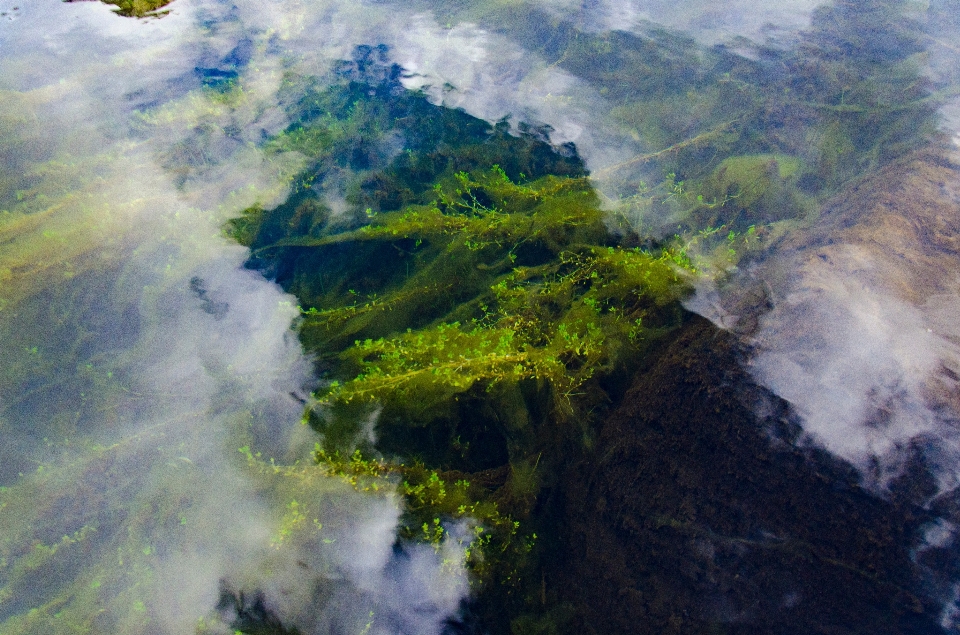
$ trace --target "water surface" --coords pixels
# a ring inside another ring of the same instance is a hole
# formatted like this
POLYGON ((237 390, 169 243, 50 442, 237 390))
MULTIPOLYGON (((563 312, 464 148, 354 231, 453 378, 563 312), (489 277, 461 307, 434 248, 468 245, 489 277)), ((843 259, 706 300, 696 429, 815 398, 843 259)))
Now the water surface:
MULTIPOLYGON (((798 445, 823 449, 854 468, 863 488, 880 501, 903 496, 930 518, 900 544, 928 574, 926 616, 946 630, 955 628, 955 547, 960 351, 956 321, 960 184, 956 172, 958 8, 949 2, 780 3, 759 9, 749 3, 571 2, 507 3, 355 2, 235 3, 177 0, 163 19, 125 20, 100 3, 0 2, 0 360, 0 633, 173 633, 295 628, 303 632, 441 632, 470 593, 456 526, 440 546, 395 543, 402 502, 389 489, 364 494, 312 464, 314 432, 298 423, 318 378, 294 331, 299 301, 259 272, 244 268, 249 253, 224 234, 224 223, 252 205, 271 208, 284 202, 310 158, 269 144, 292 123, 298 97, 333 80, 336 61, 353 59, 357 45, 385 45, 407 88, 486 121, 537 126, 553 145, 573 143, 609 213, 609 227, 657 241, 678 234, 700 270, 688 307, 734 333, 746 350, 742 363, 758 383, 789 403, 802 431, 798 445), (738 217, 740 207, 681 205, 682 182, 713 182, 721 198, 743 196, 745 181, 722 175, 771 164, 782 189, 738 217), (720 226, 738 236, 760 227, 762 245, 729 258, 701 233, 720 226)), ((709 618, 734 630, 751 616, 721 607, 709 618)), ((346 207, 329 187, 328 205, 346 207)))

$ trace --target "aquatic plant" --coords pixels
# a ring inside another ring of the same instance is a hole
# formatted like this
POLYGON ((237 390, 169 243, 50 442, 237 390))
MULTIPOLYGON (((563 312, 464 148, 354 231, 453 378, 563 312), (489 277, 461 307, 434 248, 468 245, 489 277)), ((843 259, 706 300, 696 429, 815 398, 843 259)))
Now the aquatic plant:
POLYGON ((523 528, 520 521, 501 512, 496 501, 490 500, 489 491, 467 480, 459 473, 444 473, 428 468, 418 461, 409 465, 376 458, 365 458, 359 449, 346 457, 338 451, 328 452, 319 442, 315 449, 315 457, 319 465, 330 475, 340 477, 360 491, 378 491, 390 485, 396 485, 405 502, 405 508, 398 527, 399 537, 406 540, 431 544, 439 551, 444 540, 459 540, 463 544, 465 565, 472 574, 471 583, 475 588, 498 584, 519 585, 519 572, 537 540, 537 533, 523 528), (451 535, 451 528, 466 523, 468 539, 451 535))
MULTIPOLYGON (((784 48, 741 40, 734 45, 701 47, 690 36, 654 24, 634 26, 630 32, 586 29, 572 16, 566 18, 535 3, 422 3, 450 23, 473 22, 504 36, 591 86, 599 95, 596 108, 610 113, 605 122, 637 155, 594 172, 593 176, 614 206, 620 198, 634 197, 641 179, 655 185, 671 173, 694 190, 730 157, 773 156, 800 162, 786 184, 792 190, 783 206, 778 206, 777 220, 807 217, 809 197, 821 201, 837 192, 844 184, 924 144, 935 131, 935 109, 953 89, 935 90, 923 69, 922 53, 928 37, 909 3, 898 0, 872 0, 864 4, 825 3, 814 12, 810 28, 801 33, 795 46, 784 48), (753 51, 749 57, 738 53, 744 49, 753 51), (789 204, 799 193, 799 205, 789 204)), ((663 235, 685 219, 677 206, 654 205, 643 217, 642 232, 663 235)), ((762 221, 733 222, 739 207, 717 209, 718 218, 705 223, 696 218, 688 224, 694 233, 706 226, 726 224, 737 232, 762 221)))
MULTIPOLYGON (((499 382, 518 382, 529 378, 549 384, 560 413, 573 413, 570 396, 598 371, 613 364, 621 348, 636 345, 649 331, 643 320, 656 310, 654 305, 680 296, 681 279, 672 265, 676 262, 670 253, 655 257, 638 249, 592 247, 576 252, 560 252, 555 263, 533 267, 516 267, 496 281, 485 294, 473 299, 477 315, 469 323, 445 322, 390 338, 359 340, 342 355, 362 370, 356 377, 344 383, 334 382, 318 397, 321 405, 358 399, 390 404, 399 399, 416 399, 419 407, 469 390, 479 383, 486 391, 499 382)), ((389 296, 377 306, 393 306, 389 296)), ((363 312, 363 307, 350 307, 350 313, 363 312)))
POLYGON ((579 430, 591 401, 581 395, 602 392, 596 379, 641 356, 641 351, 679 321, 677 301, 685 292, 685 279, 674 254, 599 244, 606 236, 597 202, 583 179, 551 177, 515 184, 497 166, 477 174, 457 173, 433 187, 434 202, 371 216, 370 223, 356 230, 298 239, 285 239, 262 250, 295 248, 341 255, 348 245, 359 262, 377 262, 398 249, 410 249, 412 266, 399 277, 388 271, 377 285, 346 270, 337 289, 348 288, 341 296, 329 289, 302 313, 301 336, 334 370, 328 387, 318 392, 306 419, 326 434, 317 451, 318 461, 362 487, 378 487, 384 471, 399 475, 407 510, 401 534, 405 539, 438 542, 449 524, 463 518, 475 524, 475 537, 468 550, 468 562, 478 584, 503 589, 519 584, 536 529, 523 527, 537 493, 517 486, 525 457, 544 448, 518 440, 528 435, 529 407, 546 408, 550 425, 579 430), (491 461, 466 406, 477 399, 501 413, 501 430, 515 447, 508 457, 512 474, 498 490, 469 490, 469 473, 491 461), (405 467, 363 459, 357 449, 348 463, 341 458, 357 436, 352 424, 376 407, 381 450, 430 457, 431 466, 405 467), (417 428, 444 439, 439 450, 446 458, 431 455, 431 447, 412 443, 408 432, 417 428), (515 390, 531 382, 539 387, 534 404, 518 405, 515 390), (451 460, 450 449, 460 445, 461 460, 451 460), (454 436, 474 440, 474 448, 456 441, 454 436), (492 498, 506 496, 502 512, 492 498))
POLYGON ((350 245, 359 261, 381 261, 383 253, 408 248, 412 269, 381 274, 386 278, 375 285, 347 272, 337 287, 315 298, 304 314, 301 332, 308 345, 329 361, 338 349, 339 366, 358 369, 356 377, 332 382, 318 397, 320 405, 368 400, 384 404, 389 414, 411 400, 421 412, 477 387, 487 391, 499 382, 538 381, 550 386, 557 411, 572 414, 570 396, 601 369, 613 367, 625 347, 636 347, 662 323, 661 308, 683 295, 683 280, 671 251, 654 254, 639 249, 597 245, 604 240, 603 215, 584 180, 551 177, 516 185, 496 167, 473 176, 460 171, 434 188, 434 203, 372 217, 370 224, 356 230, 311 238, 285 239, 263 249, 309 248, 321 252, 350 245))
MULTIPOLYGON (((162 8, 170 4, 173 0, 100 0, 106 4, 118 7, 113 12, 125 17, 148 18, 159 18, 169 13, 169 10, 161 11, 162 8)), ((63 0, 66 2, 73 2, 82 0, 63 0)))

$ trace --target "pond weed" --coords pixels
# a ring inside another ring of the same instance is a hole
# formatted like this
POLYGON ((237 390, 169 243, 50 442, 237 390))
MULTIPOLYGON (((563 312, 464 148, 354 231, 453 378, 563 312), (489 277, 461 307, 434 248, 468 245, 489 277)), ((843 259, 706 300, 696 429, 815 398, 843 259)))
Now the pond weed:
MULTIPOLYGON (((170 10, 161 10, 166 6, 170 4, 173 0, 102 0, 104 3, 115 7, 114 12, 124 17, 147 18, 160 18, 170 13, 170 10)), ((66 2, 75 2, 81 0, 63 0, 66 2)))

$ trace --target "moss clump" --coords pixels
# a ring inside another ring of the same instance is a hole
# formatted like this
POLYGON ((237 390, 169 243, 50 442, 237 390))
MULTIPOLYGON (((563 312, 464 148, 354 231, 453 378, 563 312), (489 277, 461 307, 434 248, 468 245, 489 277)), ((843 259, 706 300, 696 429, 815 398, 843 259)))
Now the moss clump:
MULTIPOLYGON (((161 11, 161 9, 171 3, 173 0, 101 0, 106 4, 112 5, 118 7, 113 11, 121 16, 141 18, 161 17, 169 13, 169 10, 161 11)), ((63 0, 66 2, 73 2, 81 0, 63 0)))

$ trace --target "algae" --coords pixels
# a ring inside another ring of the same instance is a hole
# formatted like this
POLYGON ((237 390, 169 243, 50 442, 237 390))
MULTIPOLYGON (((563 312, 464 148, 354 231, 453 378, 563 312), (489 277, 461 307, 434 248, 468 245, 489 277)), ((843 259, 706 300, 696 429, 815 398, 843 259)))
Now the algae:
POLYGON ((607 124, 635 142, 639 150, 635 158, 594 174, 606 190, 629 195, 639 179, 658 181, 671 172, 691 185, 710 174, 727 156, 768 154, 787 155, 802 160, 797 180, 804 191, 822 198, 836 193, 845 183, 912 150, 935 134, 936 108, 956 87, 934 85, 922 69, 926 35, 910 4, 901 0, 874 0, 859 4, 825 3, 814 11, 809 28, 787 47, 743 40, 705 48, 686 35, 652 24, 633 25, 632 31, 599 31, 584 27, 581 12, 552 12, 533 2, 436 3, 428 1, 411 3, 434 12, 441 23, 473 22, 515 41, 548 64, 564 69, 597 91, 610 115, 607 124))
POLYGON ((312 147, 316 159, 287 203, 271 211, 253 207, 231 224, 232 235, 252 246, 255 264, 267 264, 305 307, 301 335, 306 347, 341 376, 319 399, 320 405, 348 404, 356 398, 378 401, 384 408, 380 421, 396 419, 418 427, 429 425, 434 407, 448 413, 457 394, 491 390, 499 382, 540 382, 549 387, 555 409, 573 415, 569 397, 599 369, 617 367, 617 356, 675 321, 663 307, 680 298, 684 285, 673 252, 619 248, 603 226, 605 214, 569 148, 553 149, 537 133, 518 125, 519 136, 510 136, 506 122, 492 126, 462 113, 430 104, 424 95, 404 90, 398 83, 399 69, 387 62, 385 48, 359 48, 356 61, 340 66, 341 83, 300 101, 305 114, 274 143, 286 149, 312 147), (350 175, 335 187, 350 192, 347 210, 336 219, 320 198, 331 172, 350 175), (375 150, 398 133, 414 140, 391 158, 375 150), (417 137, 407 130, 410 111, 416 112, 417 137), (362 122, 363 134, 344 135, 343 129, 357 130, 362 122), (394 112, 392 128, 384 113, 394 112), (423 415, 411 417, 411 405, 423 415))
MULTIPOLYGON (((100 0, 104 3, 115 7, 114 12, 124 17, 147 18, 158 18, 168 14, 171 10, 161 10, 172 2, 172 0, 100 0)), ((82 0, 62 0, 66 2, 84 1, 82 0)))

